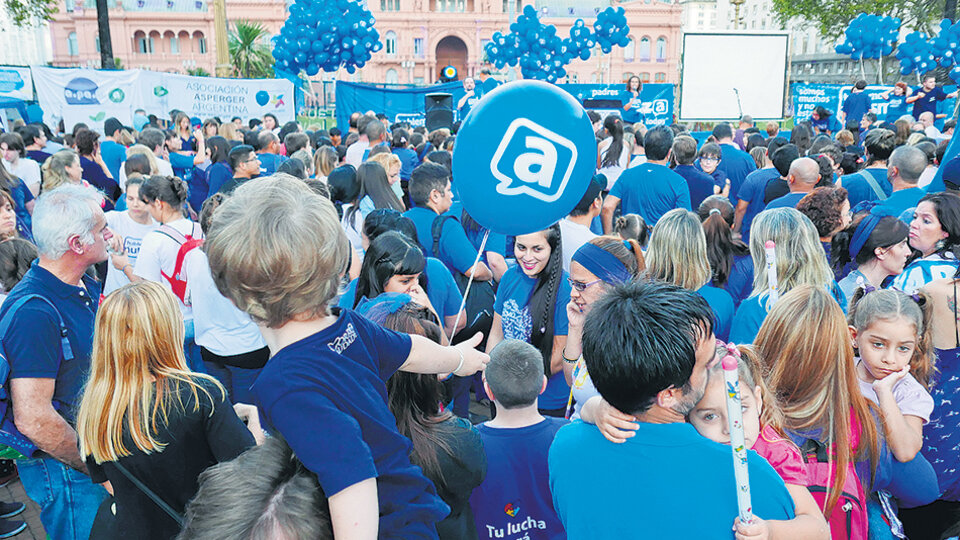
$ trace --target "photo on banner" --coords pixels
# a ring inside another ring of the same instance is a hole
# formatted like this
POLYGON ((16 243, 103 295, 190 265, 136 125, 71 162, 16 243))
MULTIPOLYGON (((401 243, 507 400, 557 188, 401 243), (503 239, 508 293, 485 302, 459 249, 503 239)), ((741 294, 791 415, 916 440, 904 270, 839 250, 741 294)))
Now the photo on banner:
POLYGON ((102 133, 104 120, 116 116, 125 126, 132 123, 133 110, 138 107, 136 82, 141 70, 97 70, 81 68, 55 68, 32 66, 31 71, 37 94, 37 99, 44 113, 43 122, 53 127, 63 119, 65 131, 70 132, 77 123, 82 123, 93 129, 102 133))
POLYGON ((0 97, 20 99, 26 101, 34 101, 34 94, 33 81, 29 67, 19 66, 0 66, 0 97))

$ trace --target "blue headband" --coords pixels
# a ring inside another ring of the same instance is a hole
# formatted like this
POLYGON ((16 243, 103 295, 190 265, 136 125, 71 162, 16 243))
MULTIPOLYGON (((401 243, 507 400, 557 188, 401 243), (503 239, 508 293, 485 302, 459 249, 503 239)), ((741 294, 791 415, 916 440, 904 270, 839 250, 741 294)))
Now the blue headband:
POLYGON ((572 257, 572 261, 577 262, 604 282, 615 285, 627 282, 632 279, 632 274, 618 258, 607 250, 588 242, 580 247, 572 257))
POLYGON ((382 324, 388 316, 398 311, 412 301, 411 295, 402 293, 383 293, 370 300, 364 296, 357 304, 355 311, 369 320, 378 324, 382 324))
POLYGON ((881 206, 874 206, 868 215, 862 219, 856 228, 849 246, 849 252, 851 259, 855 260, 857 256, 864 246, 875 228, 883 217, 891 216, 889 210, 881 206))

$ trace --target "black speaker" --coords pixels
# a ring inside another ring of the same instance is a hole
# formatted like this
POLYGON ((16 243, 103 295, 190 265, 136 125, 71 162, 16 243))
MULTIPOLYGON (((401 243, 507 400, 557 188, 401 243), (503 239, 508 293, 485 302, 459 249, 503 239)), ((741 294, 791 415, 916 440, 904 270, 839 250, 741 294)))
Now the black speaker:
POLYGON ((425 95, 425 126, 428 131, 431 131, 442 128, 452 128, 454 119, 453 100, 452 94, 448 93, 438 93, 430 93, 425 95))

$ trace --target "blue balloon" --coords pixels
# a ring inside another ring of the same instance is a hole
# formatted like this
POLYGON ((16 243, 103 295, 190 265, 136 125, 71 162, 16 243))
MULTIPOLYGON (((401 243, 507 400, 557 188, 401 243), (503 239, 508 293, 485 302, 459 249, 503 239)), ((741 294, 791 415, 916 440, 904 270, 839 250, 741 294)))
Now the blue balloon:
POLYGON ((578 203, 590 182, 596 165, 595 135, 585 110, 574 97, 553 85, 533 80, 522 80, 502 85, 482 98, 467 117, 460 129, 453 156, 453 168, 463 206, 477 222, 491 230, 504 234, 515 235, 543 230, 568 214, 578 203))

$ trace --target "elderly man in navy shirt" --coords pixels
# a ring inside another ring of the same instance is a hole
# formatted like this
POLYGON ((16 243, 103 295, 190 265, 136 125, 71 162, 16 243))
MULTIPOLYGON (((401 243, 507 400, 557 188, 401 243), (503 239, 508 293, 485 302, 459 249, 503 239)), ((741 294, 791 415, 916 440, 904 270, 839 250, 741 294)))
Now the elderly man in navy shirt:
POLYGON ((41 521, 48 535, 58 540, 87 539, 99 506, 107 492, 91 481, 79 451, 74 414, 80 400, 86 375, 90 368, 95 316, 100 294, 100 285, 84 271, 92 265, 107 260, 107 243, 113 238, 101 209, 102 195, 92 187, 67 185, 43 194, 37 201, 34 213, 33 232, 40 255, 20 282, 13 288, 0 308, 0 320, 17 304, 18 309, 1 341, 11 370, 9 383, 14 423, 17 430, 39 449, 28 459, 17 460, 20 477, 27 494, 41 506, 41 521), (65 359, 60 320, 65 328, 72 358, 65 359), (20 302, 24 297, 41 296, 20 302))

